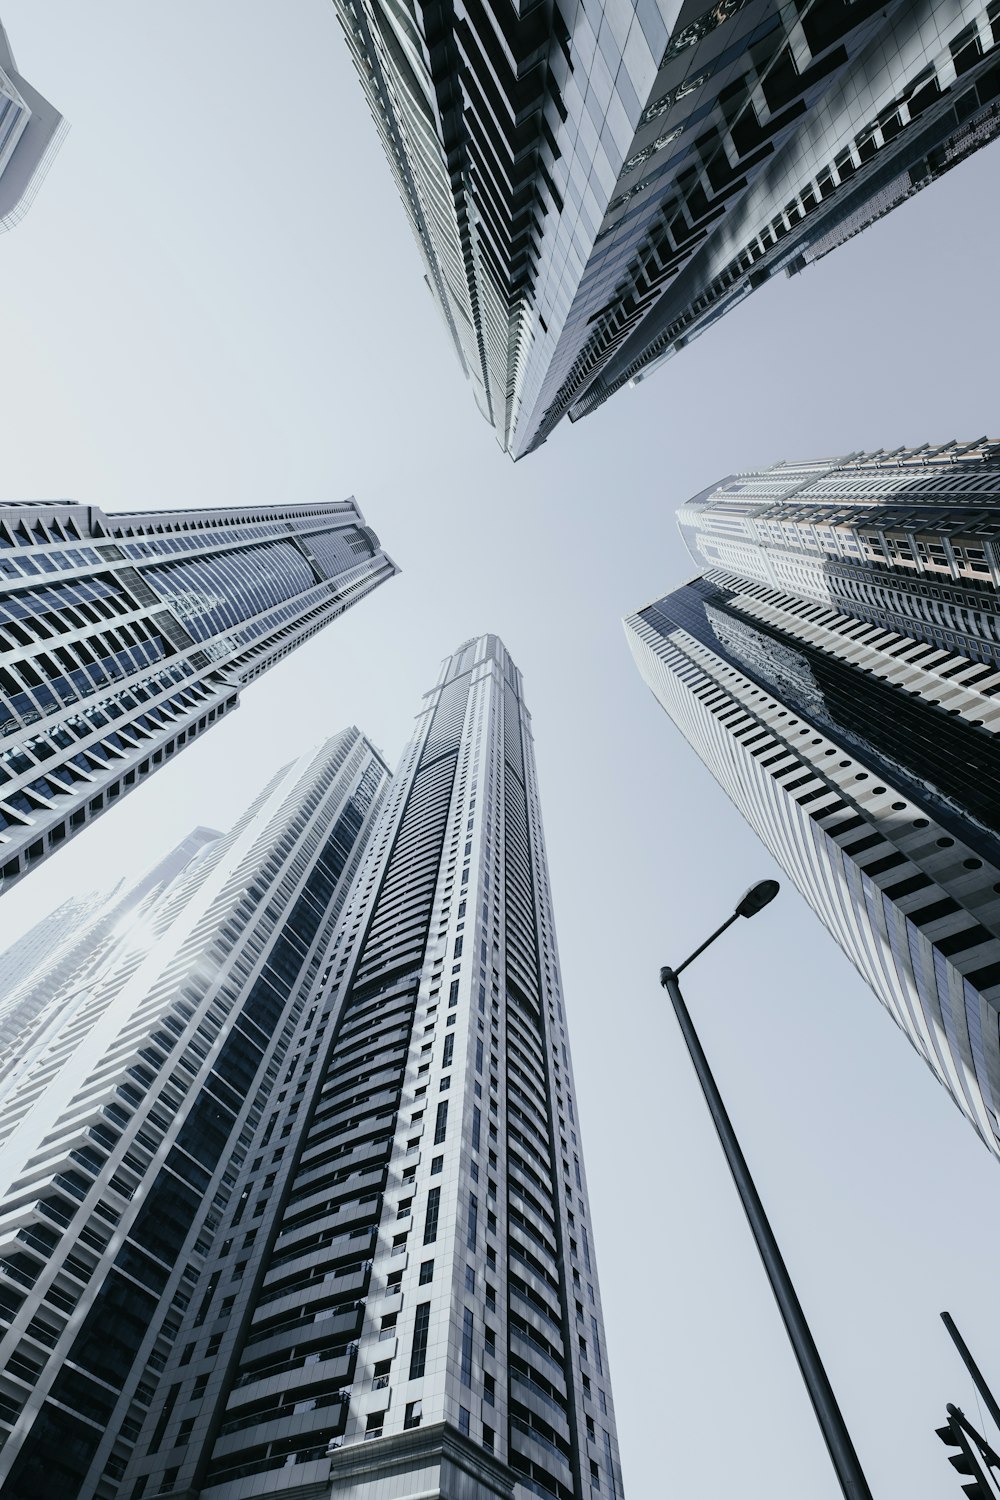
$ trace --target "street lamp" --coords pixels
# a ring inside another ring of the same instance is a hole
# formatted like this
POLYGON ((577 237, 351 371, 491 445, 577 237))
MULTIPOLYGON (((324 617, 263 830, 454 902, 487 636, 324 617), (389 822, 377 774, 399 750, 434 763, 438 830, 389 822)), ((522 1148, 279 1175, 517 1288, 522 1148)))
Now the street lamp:
POLYGON ((873 1500, 847 1428, 741 1148, 677 982, 679 974, 741 916, 748 918, 758 913, 778 895, 779 882, 767 879, 752 886, 740 900, 731 916, 677 968, 665 967, 660 970, 660 984, 667 990, 773 1292, 844 1496, 846 1500, 873 1500))

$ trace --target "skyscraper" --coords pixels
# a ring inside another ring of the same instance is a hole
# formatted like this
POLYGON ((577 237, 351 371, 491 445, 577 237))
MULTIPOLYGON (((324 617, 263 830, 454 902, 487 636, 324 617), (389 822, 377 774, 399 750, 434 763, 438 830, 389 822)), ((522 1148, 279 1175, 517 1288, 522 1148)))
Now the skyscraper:
POLYGON ((1000 20, 977 0, 944 5, 909 0, 807 0, 789 9, 769 0, 665 0, 504 8, 461 3, 448 10, 418 0, 334 0, 423 261, 425 273, 483 413, 515 459, 540 445, 564 415, 577 419, 670 356, 773 274, 796 272, 847 239, 994 137, 1000 129, 1000 20))
POLYGON ((18 73, 4 28, 0 22, 0 229, 7 230, 16 225, 28 210, 68 130, 68 126, 56 109, 18 73))
POLYGON ((0 1200, 0 1278, 10 1329, 0 1347, 0 1422, 9 1433, 0 1457, 3 1500, 111 1500, 156 1495, 222 1500, 250 1497, 463 1495, 464 1500, 623 1494, 531 739, 519 674, 496 636, 481 636, 446 659, 393 781, 355 730, 279 780, 227 840, 209 846, 154 908, 147 956, 121 980, 112 972, 17 1095, 0 1102, 0 1166, 9 1185, 0 1200), (45 1112, 61 1064, 63 1101, 57 1120, 45 1112))
POLYGON ((276 775, 227 837, 188 840, 174 872, 120 924, 115 943, 85 983, 69 987, 15 1080, 0 1096, 0 1432, 0 1491, 7 1500, 69 1500, 76 1495, 114 1496, 147 1414, 166 1423, 176 1395, 161 1379, 185 1316, 193 1328, 214 1287, 205 1257, 222 1254, 215 1233, 234 1193, 238 1204, 250 1149, 270 1134, 260 1123, 289 1067, 288 1048, 330 947, 337 919, 389 782, 387 769, 365 739, 352 728, 276 775))
POLYGON ((644 680, 994 1153, 1000 1154, 1000 631, 1000 445, 983 443, 853 456, 732 476, 679 511, 680 529, 705 574, 638 611, 625 622, 629 642, 644 680))
POLYGON ((240 689, 397 571, 353 501, 289 507, 108 514, 69 502, 12 504, 0 507, 0 889, 12 883, 238 704, 240 689))
POLYGON ((495 635, 462 645, 446 662, 420 713, 327 964, 328 984, 310 999, 261 1145, 216 1233, 217 1251, 197 1329, 182 1329, 163 1380, 177 1398, 152 1431, 147 1421, 127 1479, 149 1478, 144 1493, 236 1500, 254 1495, 463 1496, 466 1500, 623 1494, 530 730, 519 672, 495 635))

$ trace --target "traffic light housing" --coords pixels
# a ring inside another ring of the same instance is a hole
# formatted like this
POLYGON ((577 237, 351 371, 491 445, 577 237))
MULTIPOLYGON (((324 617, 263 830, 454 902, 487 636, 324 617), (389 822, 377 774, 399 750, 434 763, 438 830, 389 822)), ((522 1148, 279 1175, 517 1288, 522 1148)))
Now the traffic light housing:
POLYGON ((1000 1489, 997 1477, 1000 1472, 1000 1458, 987 1441, 971 1424, 958 1407, 948 1404, 948 1423, 935 1431, 947 1448, 957 1450, 949 1454, 949 1461, 960 1475, 969 1476, 970 1481, 960 1487, 969 1500, 998 1500, 1000 1489))

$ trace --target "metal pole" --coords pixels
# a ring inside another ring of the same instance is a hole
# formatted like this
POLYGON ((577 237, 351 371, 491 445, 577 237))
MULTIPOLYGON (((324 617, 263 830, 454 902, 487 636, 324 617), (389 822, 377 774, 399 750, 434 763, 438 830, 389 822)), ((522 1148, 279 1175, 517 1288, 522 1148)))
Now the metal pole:
POLYGON ((972 1356, 950 1313, 945 1310, 940 1316, 995 1424, 1000 1428, 1000 1406, 972 1356))
POLYGON ((668 968, 661 970, 661 984, 667 989, 763 1263, 842 1490, 846 1500, 872 1500, 871 1493, 832 1388, 740 1146, 680 990, 675 971, 668 968))
POLYGON ((677 977, 703 952, 716 941, 719 936, 738 920, 739 914, 733 913, 696 949, 691 953, 677 969, 673 971, 677 977))

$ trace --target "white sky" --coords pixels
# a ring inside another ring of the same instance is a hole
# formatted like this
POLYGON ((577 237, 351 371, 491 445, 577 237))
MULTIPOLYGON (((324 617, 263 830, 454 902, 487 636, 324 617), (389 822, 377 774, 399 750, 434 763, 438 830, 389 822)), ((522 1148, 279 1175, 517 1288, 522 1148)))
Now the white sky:
MULTIPOLYGON (((3 18, 20 70, 65 113, 73 128, 27 219, 0 242, 0 412, 4 418, 2 498, 67 497, 115 508, 328 501, 353 492, 403 573, 248 691, 241 709, 3 899, 0 941, 9 941, 68 894, 142 869, 197 822, 226 827, 281 762, 349 722, 358 722, 394 762, 441 657, 472 633, 498 631, 522 668, 532 709, 627 1491, 633 1500, 659 1496, 838 1500, 838 1489, 656 974, 713 928, 751 880, 774 873, 769 858, 642 686, 626 647, 619 618, 691 574, 672 520, 677 505, 733 468, 905 443, 996 435, 998 148, 988 149, 803 276, 766 287, 662 371, 514 467, 477 414, 428 293, 329 0, 3 0, 3 18)), ((976 1399, 936 1315, 947 1306, 1000 1388, 1000 1312, 993 1259, 1000 1234, 1000 1170, 788 883, 766 915, 733 930, 685 979, 688 995, 878 1500, 941 1500, 959 1490, 934 1431, 951 1399, 976 1416, 976 1399)))

